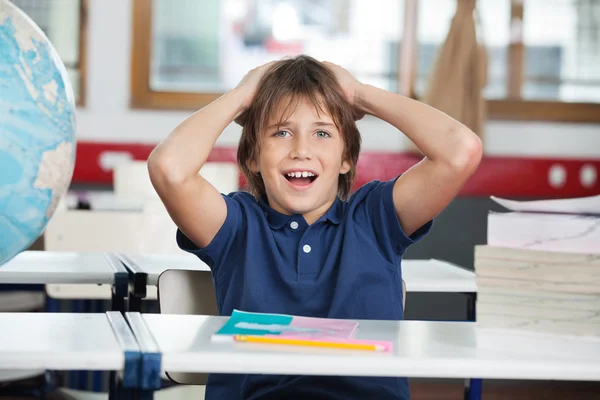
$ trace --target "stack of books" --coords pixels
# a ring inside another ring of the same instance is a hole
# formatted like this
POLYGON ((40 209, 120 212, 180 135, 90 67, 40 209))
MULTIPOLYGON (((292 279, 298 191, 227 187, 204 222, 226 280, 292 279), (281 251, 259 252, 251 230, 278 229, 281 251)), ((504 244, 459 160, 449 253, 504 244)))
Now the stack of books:
POLYGON ((483 328, 507 329, 582 336, 600 336, 600 195, 586 198, 521 202, 492 198, 506 208, 508 212, 489 212, 488 217, 487 244, 475 247, 475 270, 478 289, 476 311, 477 325, 483 328))

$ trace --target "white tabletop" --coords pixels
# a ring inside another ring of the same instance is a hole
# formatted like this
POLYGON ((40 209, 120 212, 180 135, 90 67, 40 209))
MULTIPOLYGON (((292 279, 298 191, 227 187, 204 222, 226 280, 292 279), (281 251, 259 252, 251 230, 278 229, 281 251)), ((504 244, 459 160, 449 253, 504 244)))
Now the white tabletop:
POLYGON ((139 351, 131 333, 127 337, 126 322, 119 313, 111 312, 102 314, 60 313, 0 313, 0 370, 37 369, 72 370, 122 370, 125 362, 125 351, 139 351))
MULTIPOLYGON (((402 260, 402 274, 406 284, 407 292, 442 292, 477 293, 477 288, 474 272, 440 260, 431 259, 427 260, 402 260)), ((168 269, 175 269, 209 271, 209 267, 196 256, 188 253, 176 254, 129 254, 125 256, 142 271, 148 274, 148 285, 157 285, 160 274, 168 269)))
POLYGON ((126 256, 121 259, 128 265, 128 262, 132 262, 142 271, 148 274, 148 285, 157 285, 160 274, 166 270, 171 269, 189 270, 210 271, 210 268, 196 256, 190 253, 186 253, 182 252, 181 254, 118 254, 118 256, 126 256))
POLYGON ((477 293, 477 288, 475 274, 474 272, 451 263, 435 259, 421 260, 415 260, 405 259, 401 261, 402 271, 402 277, 406 283, 406 288, 407 292, 441 292, 464 293, 477 293))
POLYGON ((384 376, 453 378, 571 380, 600 380, 600 340, 525 333, 504 332, 480 329, 470 322, 410 321, 360 321, 357 337, 394 341, 394 350, 389 353, 335 350, 310 350, 306 347, 276 347, 270 345, 211 342, 210 335, 221 327, 227 318, 190 315, 142 314, 143 319, 161 351, 162 371, 185 372, 310 374, 315 375, 384 376))
POLYGON ((112 263, 111 256, 103 253, 51 252, 53 251, 24 251, 6 263, 0 266, 0 284, 113 284, 115 280, 115 270, 112 263))

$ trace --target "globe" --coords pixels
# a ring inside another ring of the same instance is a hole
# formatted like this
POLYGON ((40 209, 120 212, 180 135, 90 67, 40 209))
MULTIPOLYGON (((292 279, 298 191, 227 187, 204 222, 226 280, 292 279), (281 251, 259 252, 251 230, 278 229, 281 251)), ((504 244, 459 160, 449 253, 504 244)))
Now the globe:
POLYGON ((0 0, 0 266, 28 247, 41 235, 56 209, 58 202, 67 190, 72 178, 75 159, 76 108, 73 91, 64 65, 60 60, 57 52, 40 28, 23 12, 7 0, 0 0))

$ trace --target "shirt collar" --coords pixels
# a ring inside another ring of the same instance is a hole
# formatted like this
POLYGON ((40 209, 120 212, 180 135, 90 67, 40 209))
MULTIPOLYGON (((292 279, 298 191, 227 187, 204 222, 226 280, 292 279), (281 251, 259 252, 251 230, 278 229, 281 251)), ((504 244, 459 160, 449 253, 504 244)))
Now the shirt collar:
MULTIPOLYGON (((259 204, 264 213, 271 228, 275 229, 279 229, 285 225, 285 224, 296 215, 288 215, 280 213, 270 207, 265 196, 264 196, 259 199, 259 204)), ((333 203, 326 213, 319 220, 327 220, 334 224, 339 224, 342 220, 344 209, 344 203, 337 196, 333 203)))
POLYGON ((331 206, 327 212, 325 213, 324 218, 334 224, 340 224, 343 216, 344 210, 344 204, 340 198, 336 196, 336 198, 331 206))

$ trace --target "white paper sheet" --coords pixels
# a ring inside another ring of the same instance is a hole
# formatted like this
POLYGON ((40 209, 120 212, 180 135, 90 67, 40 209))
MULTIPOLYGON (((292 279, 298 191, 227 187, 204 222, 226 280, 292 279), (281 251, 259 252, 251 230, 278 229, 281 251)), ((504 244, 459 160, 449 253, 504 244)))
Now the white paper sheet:
POLYGON ((565 199, 537 200, 535 201, 519 201, 503 199, 494 196, 490 196, 492 200, 512 211, 529 212, 563 213, 574 214, 589 214, 600 215, 600 195, 579 198, 565 199))

